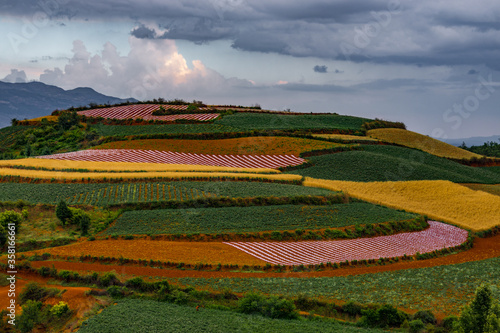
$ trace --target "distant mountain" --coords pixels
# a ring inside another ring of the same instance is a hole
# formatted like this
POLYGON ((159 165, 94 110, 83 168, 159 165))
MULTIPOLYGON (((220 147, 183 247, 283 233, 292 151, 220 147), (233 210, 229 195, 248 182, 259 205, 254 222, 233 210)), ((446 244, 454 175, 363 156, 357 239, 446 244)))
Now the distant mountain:
POLYGON ((114 104, 128 101, 137 102, 134 98, 122 99, 101 94, 90 88, 78 88, 71 90, 67 90, 39 82, 19 83, 9 83, 0 81, 0 128, 9 126, 12 117, 20 120, 34 118, 49 114, 56 109, 65 109, 71 107, 85 106, 91 103, 102 104, 114 104))
POLYGON ((464 141, 466 145, 466 146, 470 147, 471 146, 478 146, 482 145, 486 142, 490 142, 491 141, 496 142, 500 142, 500 134, 498 134, 498 135, 486 137, 472 137, 468 138, 450 139, 440 139, 440 140, 455 146, 460 146, 464 141))

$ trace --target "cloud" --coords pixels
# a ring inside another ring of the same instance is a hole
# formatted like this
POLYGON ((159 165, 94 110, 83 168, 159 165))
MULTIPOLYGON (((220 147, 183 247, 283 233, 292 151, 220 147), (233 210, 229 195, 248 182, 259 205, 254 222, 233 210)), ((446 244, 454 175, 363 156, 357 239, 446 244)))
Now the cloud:
POLYGON ((184 57, 178 51, 174 41, 168 40, 153 40, 130 37, 129 41, 131 50, 127 55, 120 55, 114 45, 108 42, 104 46, 100 54, 91 54, 82 41, 74 41, 72 50, 73 56, 64 68, 47 69, 40 77, 40 81, 68 89, 89 86, 102 93, 119 97, 133 97, 141 100, 162 97, 166 98, 199 96, 234 88, 252 86, 249 81, 232 78, 227 79, 218 73, 208 68, 200 60, 194 60, 189 66, 184 57))
POLYGON ((99 1, 95 0, 80 1, 70 0, 43 0, 39 2, 21 0, 0 5, 2 15, 31 17, 38 12, 46 12, 51 18, 64 16, 76 20, 112 22, 127 19, 137 25, 130 34, 139 39, 175 39, 191 41, 198 44, 218 40, 229 40, 235 49, 243 51, 284 54, 296 57, 313 57, 346 61, 380 63, 420 64, 424 66, 441 65, 471 65, 484 64, 494 69, 500 69, 500 2, 493 0, 482 0, 481 5, 465 0, 455 0, 452 7, 447 1, 424 0, 416 2, 406 2, 395 0, 369 0, 361 2, 346 0, 311 0, 307 1, 291 0, 253 0, 174 0, 170 1, 150 0, 131 2, 127 0, 99 1))
POLYGON ((474 69, 470 69, 467 74, 470 75, 480 74, 478 73, 480 72, 474 69))
POLYGON ((24 70, 11 69, 11 73, 9 74, 1 80, 0 81, 11 83, 23 83, 27 82, 27 78, 26 74, 24 70))
POLYGON ((313 72, 320 73, 327 73, 327 66, 323 65, 316 65, 317 66, 314 66, 313 70, 315 71, 313 72))

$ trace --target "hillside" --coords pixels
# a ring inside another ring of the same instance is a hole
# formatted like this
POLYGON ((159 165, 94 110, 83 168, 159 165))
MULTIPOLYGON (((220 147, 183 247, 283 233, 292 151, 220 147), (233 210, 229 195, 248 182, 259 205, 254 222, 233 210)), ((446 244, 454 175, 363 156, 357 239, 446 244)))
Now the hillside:
POLYGON ((20 120, 25 118, 29 119, 44 116, 49 114, 56 109, 65 109, 73 106, 75 107, 88 105, 92 103, 99 104, 109 103, 112 104, 124 102, 128 100, 133 102, 137 100, 130 98, 126 100, 101 94, 90 88, 78 88, 70 90, 66 90, 39 82, 19 83, 8 83, 0 81, 0 127, 4 127, 10 125, 11 119, 15 118, 20 120))
MULTIPOLYGON (((205 105, 201 101, 157 100, 142 103, 63 111, 0 129, 0 248, 0 265, 7 270, 7 220, 16 225, 16 251, 18 267, 18 314, 20 298, 38 297, 22 305, 21 324, 25 313, 39 314, 29 324, 38 330, 97 332, 162 331, 167 325, 172 331, 233 330, 300 332, 381 332, 383 328, 407 333, 410 326, 448 333, 448 324, 472 299, 476 288, 485 283, 500 289, 498 262, 500 254, 500 167, 473 167, 462 164, 474 154, 404 129, 405 124, 348 115, 276 112, 246 107, 205 105), (25 288, 37 291, 29 296, 25 288), (152 320, 159 313, 164 320, 152 320), (129 313, 140 314, 139 320, 129 313)), ((0 305, 5 298, 10 286, 0 283, 0 305)), ((1 312, 0 331, 5 327, 5 312, 1 312)))

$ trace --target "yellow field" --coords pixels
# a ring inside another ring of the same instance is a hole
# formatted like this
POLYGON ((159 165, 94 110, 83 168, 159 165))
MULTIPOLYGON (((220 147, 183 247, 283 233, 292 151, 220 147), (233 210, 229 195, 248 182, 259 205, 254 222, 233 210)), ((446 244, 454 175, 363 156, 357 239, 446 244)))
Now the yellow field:
POLYGON ((427 136, 403 129, 391 128, 383 128, 381 129, 368 130, 367 135, 373 138, 378 139, 383 141, 421 150, 440 157, 459 159, 470 159, 474 157, 479 158, 483 156, 462 149, 427 136))
POLYGON ((373 142, 379 141, 379 140, 366 136, 347 135, 341 134, 314 134, 311 136, 315 137, 329 139, 338 139, 346 141, 353 141, 357 140, 370 141, 375 141, 373 142))
MULTIPOLYGON (((0 160, 0 169, 17 166, 28 167, 36 167, 59 170, 68 169, 84 169, 90 171, 106 171, 121 172, 140 171, 163 172, 169 171, 194 172, 239 172, 262 173, 279 173, 278 170, 265 168, 238 168, 194 165, 172 164, 150 163, 137 163, 115 162, 100 162, 80 161, 60 160, 25 158, 27 159, 4 160, 0 160)), ((10 169, 9 174, 16 173, 21 170, 14 170, 10 169)))
POLYGON ((480 191, 475 191, 463 186, 447 181, 418 181, 396 182, 370 182, 366 183, 358 182, 322 180, 307 177, 304 183, 305 186, 325 188, 336 191, 343 191, 354 197, 376 204, 426 215, 430 218, 448 222, 474 231, 485 230, 500 224, 500 197, 495 195, 480 191))
POLYGON ((139 179, 166 178, 176 179, 197 178, 224 177, 242 179, 259 179, 274 180, 295 181, 303 179, 300 175, 284 174, 269 174, 247 173, 225 172, 190 172, 160 171, 117 173, 97 172, 71 172, 51 171, 29 170, 22 169, 0 168, 0 176, 17 176, 29 178, 40 179, 73 180, 77 181, 90 179, 95 180, 101 180, 105 178, 108 180, 113 179, 124 179, 122 180, 139 179))

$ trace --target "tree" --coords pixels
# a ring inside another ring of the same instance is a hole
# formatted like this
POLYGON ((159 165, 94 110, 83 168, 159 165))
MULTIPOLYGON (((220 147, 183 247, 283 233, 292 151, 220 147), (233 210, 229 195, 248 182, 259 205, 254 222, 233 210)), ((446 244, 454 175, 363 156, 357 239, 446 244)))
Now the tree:
POLYGON ((11 126, 17 126, 19 122, 19 120, 15 118, 12 118, 11 121, 11 126))
POLYGON ((500 327, 500 306, 497 301, 493 299, 491 288, 487 285, 482 285, 477 288, 474 300, 469 305, 465 306, 461 314, 458 322, 454 330, 459 333, 487 333, 498 332, 497 327, 500 327))
POLYGON ((91 219, 90 221, 90 216, 86 213, 80 210, 76 210, 73 214, 72 222, 80 227, 81 233, 82 236, 86 236, 88 233, 88 228, 89 230, 91 219))
POLYGON ((9 228, 9 224, 14 224, 16 235, 18 232, 23 218, 21 214, 14 211, 4 211, 6 212, 0 213, 0 223, 6 231, 10 230, 9 228))
POLYGON ((18 320, 18 329, 23 333, 32 331, 33 328, 39 323, 42 304, 41 302, 29 300, 26 304, 22 306, 22 313, 18 320))
POLYGON ((63 225, 65 225, 67 221, 71 219, 73 216, 72 212, 71 211, 63 200, 61 200, 56 207, 56 215, 59 219, 63 225))
POLYGON ((73 126, 78 124, 79 120, 78 115, 76 111, 73 111, 69 112, 63 112, 59 115, 58 120, 58 126, 61 130, 65 130, 64 131, 69 129, 73 126))

